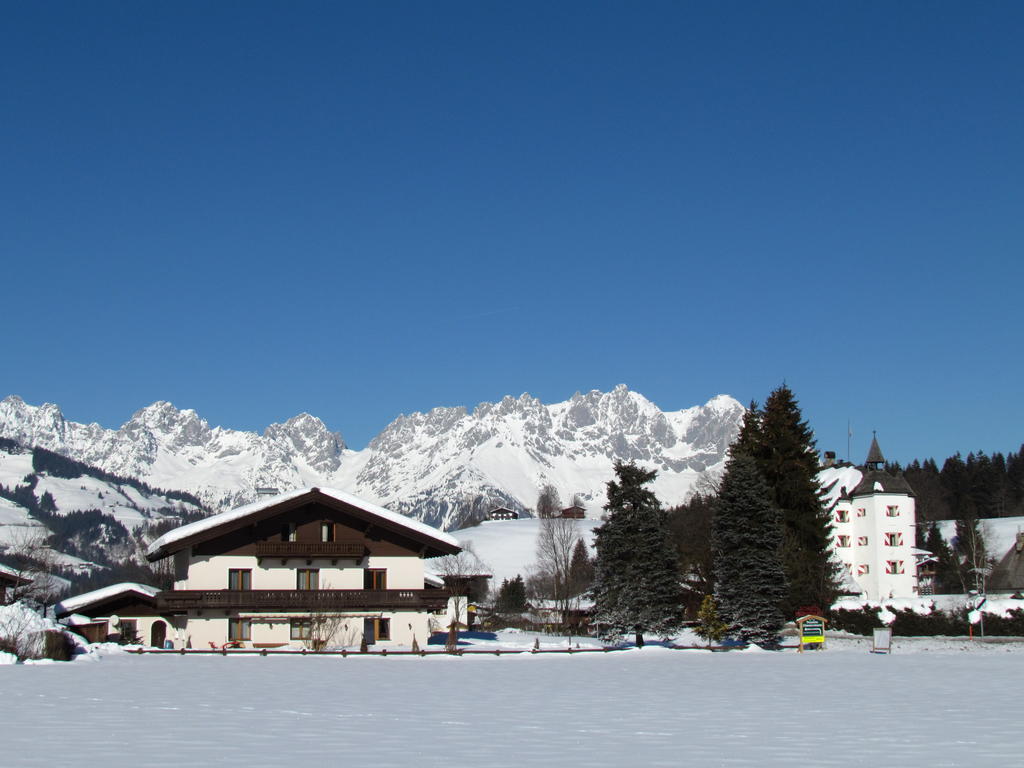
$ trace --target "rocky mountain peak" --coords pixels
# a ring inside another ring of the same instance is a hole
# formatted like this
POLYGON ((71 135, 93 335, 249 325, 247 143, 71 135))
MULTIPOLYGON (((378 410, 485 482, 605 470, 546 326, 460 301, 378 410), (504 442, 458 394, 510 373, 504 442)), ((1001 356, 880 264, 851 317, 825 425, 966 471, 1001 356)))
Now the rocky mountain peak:
POLYGON ((345 449, 345 444, 340 433, 330 431, 321 419, 306 413, 302 413, 289 419, 282 424, 271 424, 265 430, 263 436, 277 445, 287 453, 303 457, 308 464, 319 472, 326 474, 334 472, 340 467, 342 454, 345 449))

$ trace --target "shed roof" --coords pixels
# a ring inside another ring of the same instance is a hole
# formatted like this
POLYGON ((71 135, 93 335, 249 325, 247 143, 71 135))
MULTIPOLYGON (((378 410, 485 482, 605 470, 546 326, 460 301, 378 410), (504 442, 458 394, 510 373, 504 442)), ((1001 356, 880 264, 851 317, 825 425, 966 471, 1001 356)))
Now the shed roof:
POLYGON ((112 585, 75 596, 63 599, 55 606, 55 610, 58 615, 78 612, 90 606, 113 598, 132 593, 136 594, 145 600, 152 600, 160 590, 154 587, 142 584, 125 582, 112 585))

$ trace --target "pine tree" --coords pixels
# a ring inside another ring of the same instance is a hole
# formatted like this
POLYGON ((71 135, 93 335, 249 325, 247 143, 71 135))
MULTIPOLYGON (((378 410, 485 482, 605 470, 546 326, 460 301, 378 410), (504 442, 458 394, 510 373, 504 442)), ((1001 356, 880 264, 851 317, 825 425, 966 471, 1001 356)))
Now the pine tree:
POLYGON ((615 466, 616 480, 607 483, 607 521, 595 531, 596 559, 593 591, 596 617, 600 624, 603 637, 611 639, 634 632, 638 647, 643 645, 645 631, 667 638, 679 629, 682 619, 682 597, 679 579, 677 554, 671 539, 666 514, 654 494, 644 486, 655 478, 656 473, 633 465, 617 462, 615 466))
POLYGON ((723 477, 712 524, 712 545, 715 559, 716 595, 721 617, 728 624, 735 627, 745 641, 773 645, 784 622, 779 607, 787 595, 786 579, 780 557, 780 549, 783 538, 780 513, 770 499, 770 492, 759 471, 755 460, 740 452, 730 457, 723 477))
POLYGON ((838 591, 838 567, 831 557, 829 545, 832 531, 831 516, 822 503, 816 476, 819 470, 817 455, 811 430, 803 419, 793 392, 784 383, 770 394, 763 408, 756 416, 745 419, 738 446, 731 451, 733 455, 745 453, 753 457, 770 492, 769 498, 781 512, 783 532, 782 558, 789 590, 780 605, 785 615, 790 616, 801 606, 815 606, 820 610, 832 605, 838 591))

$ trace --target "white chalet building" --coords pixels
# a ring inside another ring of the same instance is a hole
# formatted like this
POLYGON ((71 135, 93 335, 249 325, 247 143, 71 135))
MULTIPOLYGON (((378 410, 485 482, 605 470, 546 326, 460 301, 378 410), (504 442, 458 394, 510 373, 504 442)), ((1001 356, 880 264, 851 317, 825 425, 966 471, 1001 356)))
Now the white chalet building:
POLYGON ((313 488, 289 492, 179 527, 156 539, 146 552, 150 562, 173 557, 174 588, 155 594, 156 613, 172 623, 175 647, 201 648, 235 646, 254 648, 369 645, 411 646, 414 639, 425 644, 431 617, 447 608, 448 591, 425 587, 424 559, 458 553, 460 544, 446 533, 338 490, 313 488))
POLYGON ((826 503, 830 503, 833 517, 833 551, 867 600, 874 601, 918 596, 917 555, 920 551, 915 548, 916 517, 914 493, 902 475, 895 475, 884 470, 885 461, 877 441, 874 437, 864 467, 858 468, 849 465, 826 468, 819 475, 819 480, 825 489, 826 503))

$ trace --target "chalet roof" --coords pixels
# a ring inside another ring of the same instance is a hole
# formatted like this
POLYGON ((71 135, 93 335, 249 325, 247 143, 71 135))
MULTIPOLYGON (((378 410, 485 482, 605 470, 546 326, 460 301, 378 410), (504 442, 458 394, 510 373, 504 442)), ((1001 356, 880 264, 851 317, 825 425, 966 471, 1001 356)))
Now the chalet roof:
POLYGON ((55 605, 55 612, 59 615, 76 613, 92 605, 120 596, 133 593, 146 600, 151 600, 160 590, 154 587, 137 583, 129 583, 125 582, 113 585, 64 599, 55 605))
POLYGON ((433 527, 366 501, 340 490, 314 487, 288 492, 225 512, 173 529, 156 540, 147 548, 146 556, 151 561, 158 560, 199 541, 204 541, 244 527, 253 522, 314 501, 330 507, 344 508, 386 529, 390 529, 427 544, 435 551, 430 556, 456 553, 460 548, 458 541, 453 537, 433 527))

